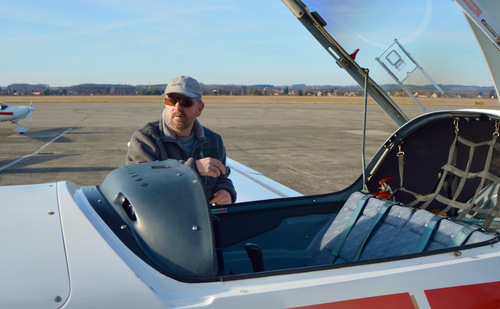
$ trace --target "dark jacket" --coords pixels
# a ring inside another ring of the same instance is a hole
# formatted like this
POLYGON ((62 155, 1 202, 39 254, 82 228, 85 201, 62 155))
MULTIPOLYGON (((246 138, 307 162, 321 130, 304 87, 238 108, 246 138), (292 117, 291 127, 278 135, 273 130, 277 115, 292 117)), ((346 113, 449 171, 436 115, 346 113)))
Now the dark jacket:
MULTIPOLYGON (((195 161, 207 157, 211 157, 220 160, 225 166, 226 162, 226 153, 221 136, 214 132, 204 127, 196 120, 193 128, 195 136, 195 140, 192 153, 188 154, 182 147, 176 136, 166 124, 162 120, 151 122, 134 132, 131 138, 126 158, 126 165, 170 159, 174 159, 182 161, 197 171, 195 161)), ((236 192, 232 183, 228 177, 230 170, 226 165, 226 173, 222 174, 218 177, 200 176, 203 182, 206 196, 209 201, 213 194, 222 189, 228 190, 232 197, 232 202, 236 201, 236 192)))

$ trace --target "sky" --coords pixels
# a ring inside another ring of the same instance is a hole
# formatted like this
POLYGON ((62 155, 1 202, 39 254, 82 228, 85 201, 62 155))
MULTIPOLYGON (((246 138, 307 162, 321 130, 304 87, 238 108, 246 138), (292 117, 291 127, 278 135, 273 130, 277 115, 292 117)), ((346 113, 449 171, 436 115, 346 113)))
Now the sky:
MULTIPOLYGON (((297 84, 318 85, 351 85, 355 83, 292 14, 280 0, 258 0, 252 1, 230 0, 140 0, 45 0, 0 0, 0 87, 16 83, 47 84, 52 87, 94 83, 141 85, 154 84, 165 84, 175 76, 189 75, 206 84, 271 84, 276 86, 297 84)), ((388 0, 384 1, 362 0, 304 0, 311 11, 317 10, 328 23, 327 30, 349 51, 360 49, 356 59, 361 66, 369 68, 371 76, 381 84, 394 82, 375 60, 397 38, 426 71, 437 83, 485 86, 493 85, 479 47, 459 7, 452 0, 388 0)), ((415 77, 415 83, 430 84, 415 77)))

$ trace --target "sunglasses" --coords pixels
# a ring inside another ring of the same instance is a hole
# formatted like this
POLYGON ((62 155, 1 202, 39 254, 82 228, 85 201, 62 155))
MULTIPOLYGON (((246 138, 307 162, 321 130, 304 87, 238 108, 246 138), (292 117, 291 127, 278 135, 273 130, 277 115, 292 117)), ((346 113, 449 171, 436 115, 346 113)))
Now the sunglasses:
POLYGON ((171 106, 175 106, 177 102, 178 103, 183 107, 188 108, 192 106, 195 102, 191 99, 182 98, 178 97, 165 97, 165 99, 164 100, 166 105, 171 106))

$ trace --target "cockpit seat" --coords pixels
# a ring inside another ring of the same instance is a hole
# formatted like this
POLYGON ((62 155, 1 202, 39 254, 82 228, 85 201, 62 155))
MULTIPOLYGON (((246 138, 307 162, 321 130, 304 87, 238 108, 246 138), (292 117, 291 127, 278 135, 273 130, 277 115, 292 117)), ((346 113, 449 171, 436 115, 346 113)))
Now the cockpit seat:
POLYGON ((311 265, 318 265, 335 263, 336 264, 358 260, 363 252, 364 247, 370 245, 370 252, 375 255, 382 254, 375 249, 376 243, 386 243, 392 237, 396 236, 411 216, 413 211, 409 208, 401 207, 395 207, 395 203, 385 200, 378 199, 360 192, 355 192, 349 198, 341 210, 331 223, 320 241, 319 252, 312 257, 311 265), (374 231, 377 237, 371 237, 374 231))
POLYGON ((440 216, 436 216, 425 210, 417 210, 399 234, 394 238, 384 254, 380 257, 389 257, 427 251, 431 251, 486 241, 494 237, 494 233, 489 233, 483 232, 478 229, 440 216))
POLYGON ((337 264, 356 261, 390 257, 454 247, 466 244, 471 244, 486 241, 495 237, 495 233, 487 233, 481 230, 459 222, 452 221, 447 218, 435 215, 425 210, 415 210, 409 207, 361 193, 356 191, 349 198, 341 210, 324 229, 324 233, 316 240, 318 251, 314 253, 309 265, 337 264))

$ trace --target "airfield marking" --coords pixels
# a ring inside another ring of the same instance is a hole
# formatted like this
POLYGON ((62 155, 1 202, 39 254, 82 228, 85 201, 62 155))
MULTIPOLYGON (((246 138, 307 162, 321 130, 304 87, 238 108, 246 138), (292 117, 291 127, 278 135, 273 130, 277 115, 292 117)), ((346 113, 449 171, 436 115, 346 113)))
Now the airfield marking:
POLYGON ((4 166, 0 167, 0 171, 1 171, 10 167, 27 158, 37 154, 52 143, 61 137, 65 134, 73 129, 74 128, 69 128, 62 132, 50 141, 41 147, 39 148, 34 152, 28 155, 26 155, 18 159, 11 163, 4 166))

